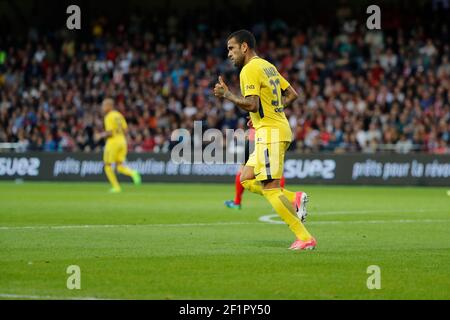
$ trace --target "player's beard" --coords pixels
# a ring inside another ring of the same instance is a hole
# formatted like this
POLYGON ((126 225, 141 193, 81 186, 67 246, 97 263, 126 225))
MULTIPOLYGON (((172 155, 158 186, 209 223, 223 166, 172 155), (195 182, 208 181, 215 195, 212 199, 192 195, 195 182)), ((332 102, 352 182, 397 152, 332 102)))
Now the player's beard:
POLYGON ((244 64, 245 57, 243 56, 240 57, 234 60, 234 63, 235 67, 239 69, 239 70, 243 68, 244 64))

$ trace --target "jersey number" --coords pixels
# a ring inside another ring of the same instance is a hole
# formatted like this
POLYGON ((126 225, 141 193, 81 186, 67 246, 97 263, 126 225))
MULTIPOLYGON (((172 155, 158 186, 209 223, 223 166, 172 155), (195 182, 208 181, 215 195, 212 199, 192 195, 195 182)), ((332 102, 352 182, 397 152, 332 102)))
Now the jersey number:
POLYGON ((120 117, 116 117, 115 120, 117 125, 116 132, 118 134, 122 134, 123 132, 122 119, 120 117))
POLYGON ((272 102, 271 102, 273 106, 277 107, 281 104, 280 103, 281 98, 279 94, 280 91, 278 89, 280 85, 280 80, 278 79, 274 80, 270 80, 269 84, 270 83, 273 89, 273 93, 276 98, 276 100, 272 100, 272 102))

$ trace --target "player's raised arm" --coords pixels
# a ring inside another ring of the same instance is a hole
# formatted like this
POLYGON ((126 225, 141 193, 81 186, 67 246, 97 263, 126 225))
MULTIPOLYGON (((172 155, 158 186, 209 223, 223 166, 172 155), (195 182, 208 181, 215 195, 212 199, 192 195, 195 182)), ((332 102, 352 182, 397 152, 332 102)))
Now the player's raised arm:
POLYGON ((219 82, 215 85, 214 92, 216 97, 224 98, 232 102, 242 109, 249 112, 257 112, 259 108, 259 96, 250 96, 244 97, 235 95, 229 90, 227 85, 224 82, 221 76, 219 76, 219 82))
POLYGON ((112 137, 113 133, 112 135, 112 131, 104 131, 99 134, 101 138, 108 139, 106 138, 112 137))
POLYGON ((296 91, 292 86, 290 86, 283 91, 282 103, 284 107, 287 107, 291 105, 299 96, 299 95, 296 91))
POLYGON ((113 136, 114 124, 111 120, 111 118, 107 117, 108 113, 112 111, 114 108, 114 103, 112 99, 106 98, 102 103, 102 111, 105 116, 104 125, 104 131, 100 133, 100 137, 106 139, 113 136))

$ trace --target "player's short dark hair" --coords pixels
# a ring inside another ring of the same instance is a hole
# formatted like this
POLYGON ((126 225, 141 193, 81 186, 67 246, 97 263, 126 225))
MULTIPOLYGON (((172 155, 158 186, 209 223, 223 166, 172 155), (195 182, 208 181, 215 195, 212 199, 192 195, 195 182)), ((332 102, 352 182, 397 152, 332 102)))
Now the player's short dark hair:
POLYGON ((231 33, 227 39, 227 41, 233 38, 240 44, 245 43, 243 42, 247 43, 248 47, 251 49, 255 49, 256 45, 256 40, 254 36, 250 31, 242 29, 243 30, 241 30, 231 33))

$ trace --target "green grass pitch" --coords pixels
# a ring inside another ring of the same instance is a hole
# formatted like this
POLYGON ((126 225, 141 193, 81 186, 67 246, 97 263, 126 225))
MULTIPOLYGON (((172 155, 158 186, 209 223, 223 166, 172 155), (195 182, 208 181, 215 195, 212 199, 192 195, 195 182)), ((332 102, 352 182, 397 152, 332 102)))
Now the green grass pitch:
MULTIPOLYGON (((108 194, 109 185, 105 183, 24 183, 2 182, 0 186, 0 299, 24 298, 177 299, 450 299, 450 199, 445 188, 303 186, 310 196, 307 226, 319 243, 316 251, 292 252, 287 249, 294 239, 286 225, 259 221, 260 217, 275 214, 263 197, 244 193, 243 210, 226 209, 222 202, 233 197, 233 185, 205 184, 145 184, 139 187, 123 183, 123 194, 108 194), (81 290, 67 290, 67 268, 75 264, 81 269, 81 290), (375 264, 381 269, 381 289, 369 290, 367 286, 367 267, 375 264)), ((301 186, 288 186, 294 191, 301 186)))

